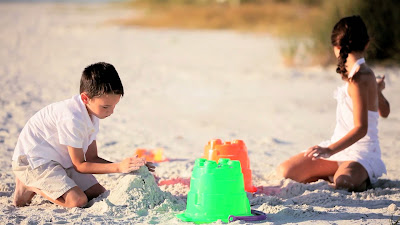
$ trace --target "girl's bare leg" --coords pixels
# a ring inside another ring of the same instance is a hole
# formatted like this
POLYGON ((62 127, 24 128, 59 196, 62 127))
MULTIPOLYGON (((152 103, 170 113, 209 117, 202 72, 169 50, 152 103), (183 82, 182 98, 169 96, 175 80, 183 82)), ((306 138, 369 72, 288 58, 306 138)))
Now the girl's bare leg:
POLYGON ((316 181, 319 179, 325 179, 327 180, 329 176, 333 176, 338 169, 338 163, 335 161, 331 161, 320 159, 312 160, 312 158, 304 156, 304 152, 294 156, 290 158, 278 166, 277 170, 278 174, 279 174, 285 178, 289 178, 298 182, 306 183, 316 181))
POLYGON ((338 169, 334 176, 334 187, 340 189, 345 189, 349 191, 365 191, 367 187, 367 180, 369 177, 367 172, 363 166, 359 163, 351 161, 346 161, 341 164, 338 169))

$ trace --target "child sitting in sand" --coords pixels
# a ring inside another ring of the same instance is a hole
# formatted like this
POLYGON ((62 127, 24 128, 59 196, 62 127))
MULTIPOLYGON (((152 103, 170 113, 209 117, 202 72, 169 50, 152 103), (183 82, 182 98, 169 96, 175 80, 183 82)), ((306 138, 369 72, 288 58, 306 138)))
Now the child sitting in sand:
POLYGON ((129 157, 118 163, 113 163, 97 156, 96 136, 99 130, 99 119, 103 119, 111 115, 116 105, 124 93, 123 87, 117 71, 110 63, 96 63, 85 68, 82 74, 80 84, 80 94, 66 100, 51 104, 36 113, 27 123, 21 132, 14 152, 12 165, 13 171, 16 176, 16 185, 14 195, 14 206, 24 206, 30 203, 33 196, 37 193, 54 203, 66 207, 81 207, 87 204, 88 200, 97 197, 106 190, 92 174, 121 173, 128 173, 137 169, 146 164, 150 170, 154 172, 154 166, 135 156, 129 157))
POLYGON ((387 170, 381 158, 381 153, 378 136, 378 116, 387 117, 390 111, 389 103, 381 93, 385 86, 384 77, 377 80, 373 72, 368 66, 363 58, 365 50, 369 42, 369 38, 365 24, 359 16, 342 18, 334 27, 331 36, 331 40, 334 52, 338 60, 337 72, 345 82, 343 86, 338 88, 335 97, 338 103, 336 113, 336 125, 333 135, 330 140, 311 147, 306 151, 292 157, 278 166, 278 174, 296 181, 306 183, 323 179, 330 180, 335 188, 351 191, 361 191, 366 190, 368 184, 373 183, 387 170))

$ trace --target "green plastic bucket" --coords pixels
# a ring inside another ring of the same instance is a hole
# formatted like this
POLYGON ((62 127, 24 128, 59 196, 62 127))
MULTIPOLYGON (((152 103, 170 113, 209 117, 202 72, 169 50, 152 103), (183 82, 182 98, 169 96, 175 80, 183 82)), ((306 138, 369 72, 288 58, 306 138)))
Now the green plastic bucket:
POLYGON ((241 169, 240 162, 236 160, 225 159, 225 158, 219 160, 218 164, 214 161, 199 158, 195 162, 191 177, 190 188, 187 199, 187 205, 184 213, 176 215, 181 220, 186 222, 203 223, 210 223, 219 220, 225 222, 229 222, 229 218, 231 215, 238 216, 252 216, 249 202, 244 187, 243 175, 241 169))

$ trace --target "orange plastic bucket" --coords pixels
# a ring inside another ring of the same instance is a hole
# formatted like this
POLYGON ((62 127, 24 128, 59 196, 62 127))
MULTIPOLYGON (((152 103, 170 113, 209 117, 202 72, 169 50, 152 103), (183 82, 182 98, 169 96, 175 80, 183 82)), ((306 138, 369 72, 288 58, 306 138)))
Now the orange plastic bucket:
POLYGON ((250 169, 250 163, 248 155, 247 148, 243 140, 238 140, 228 141, 224 143, 219 139, 213 139, 215 140, 210 140, 204 149, 204 154, 203 158, 214 161, 218 162, 219 158, 227 158, 232 160, 236 160, 240 161, 243 175, 244 179, 244 184, 246 192, 256 192, 257 188, 252 185, 252 173, 250 169))

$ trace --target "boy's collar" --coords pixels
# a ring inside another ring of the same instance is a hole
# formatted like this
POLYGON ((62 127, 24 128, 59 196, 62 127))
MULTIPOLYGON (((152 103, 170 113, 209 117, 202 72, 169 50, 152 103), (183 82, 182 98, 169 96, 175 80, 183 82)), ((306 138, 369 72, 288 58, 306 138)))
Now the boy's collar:
POLYGON ((86 106, 82 100, 80 95, 78 95, 79 100, 81 109, 88 126, 89 127, 93 128, 94 127, 93 120, 97 118, 97 117, 94 116, 89 114, 89 113, 86 106))

